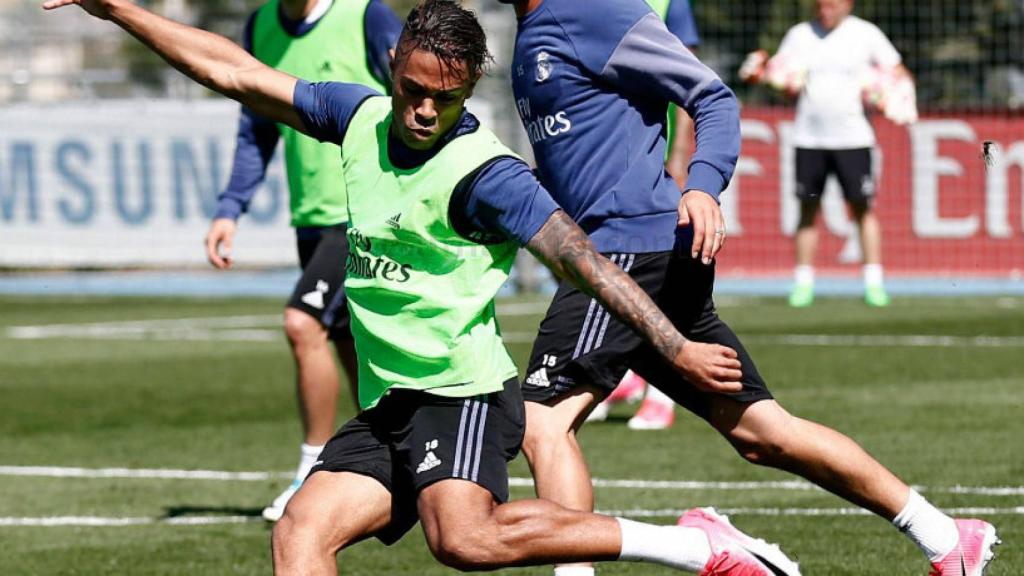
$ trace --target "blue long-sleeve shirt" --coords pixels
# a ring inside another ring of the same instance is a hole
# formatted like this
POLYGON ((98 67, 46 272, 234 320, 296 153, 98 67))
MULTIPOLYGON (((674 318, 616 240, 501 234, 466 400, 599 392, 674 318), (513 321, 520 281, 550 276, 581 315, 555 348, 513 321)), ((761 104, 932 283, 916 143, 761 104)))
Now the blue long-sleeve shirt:
POLYGON ((711 70, 694 57, 642 0, 588 0, 586 10, 580 10, 578 0, 547 0, 519 20, 512 75, 517 107, 534 149, 540 179, 558 204, 585 229, 602 252, 654 252, 673 248, 680 190, 664 169, 666 112, 669 101, 680 105, 694 118, 697 146, 691 159, 686 190, 701 190, 717 198, 732 176, 740 149, 739 110, 735 96, 711 70))
MULTIPOLYGON (((231 174, 227 186, 220 196, 215 218, 227 218, 236 219, 247 210, 249 203, 264 180, 280 135, 275 123, 259 116, 243 105, 241 111, 236 139, 236 146, 231 174)), ((395 47, 403 25, 394 12, 379 0, 370 0, 363 21, 368 59, 367 65, 374 77, 387 87, 391 87, 389 50, 395 47)), ((312 31, 320 21, 307 22, 289 20, 283 12, 279 12, 279 19, 285 30, 292 36, 300 37, 312 31)), ((243 47, 252 54, 252 40, 255 12, 247 21, 243 35, 243 47)))

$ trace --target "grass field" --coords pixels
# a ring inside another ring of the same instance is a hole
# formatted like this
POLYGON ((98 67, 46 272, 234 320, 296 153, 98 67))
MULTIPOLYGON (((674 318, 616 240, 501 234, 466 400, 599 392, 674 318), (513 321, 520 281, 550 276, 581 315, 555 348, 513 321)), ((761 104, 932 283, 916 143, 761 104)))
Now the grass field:
MULTIPOLYGON (((278 300, 75 299, 2 297, 0 309, 0 574, 174 574, 209 575, 269 573, 269 526, 257 518, 260 510, 286 482, 300 442, 289 355, 278 329, 278 300), (167 470, 204 470, 258 474, 167 478, 167 470)), ((792 411, 848 433, 942 508, 971 509, 997 524, 1004 542, 989 576, 1024 574, 1024 375, 1024 299, 897 299, 888 310, 871 310, 852 300, 826 300, 807 310, 791 311, 779 300, 720 300, 721 314, 743 337, 777 398, 792 411)), ((736 525, 782 544, 808 575, 925 575, 929 568, 911 543, 879 518, 850 514, 852 507, 835 497, 799 484, 736 485, 792 480, 790 476, 746 464, 702 422, 682 412, 673 430, 635 433, 624 426, 631 408, 621 407, 608 422, 587 425, 581 437, 596 479, 644 481, 597 488, 597 507, 669 523, 680 509, 709 504, 732 511, 736 525)), ((429 554, 417 530, 392 549, 368 541, 340 554, 339 565, 345 574, 449 574, 429 554)), ((503 302, 503 328, 522 367, 543 301, 503 302)), ((607 564, 601 574, 668 574, 667 570, 638 565, 607 564)), ((521 458, 513 464, 513 476, 526 479, 529 473, 521 458)), ((546 575, 548 567, 505 572, 546 575)), ((529 486, 516 485, 513 497, 530 496, 529 486)), ((351 402, 345 397, 342 417, 352 415, 351 402)))

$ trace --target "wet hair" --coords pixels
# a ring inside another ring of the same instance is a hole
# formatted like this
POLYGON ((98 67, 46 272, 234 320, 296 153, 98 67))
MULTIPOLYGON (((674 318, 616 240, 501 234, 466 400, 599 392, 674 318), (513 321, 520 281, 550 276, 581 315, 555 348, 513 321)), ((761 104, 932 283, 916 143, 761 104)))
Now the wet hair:
POLYGON ((470 78, 475 79, 483 74, 493 59, 487 47, 486 36, 474 13, 464 8, 455 0, 423 0, 412 9, 404 25, 397 47, 398 57, 404 57, 417 48, 435 55, 450 73, 461 75, 461 65, 469 74, 470 78))

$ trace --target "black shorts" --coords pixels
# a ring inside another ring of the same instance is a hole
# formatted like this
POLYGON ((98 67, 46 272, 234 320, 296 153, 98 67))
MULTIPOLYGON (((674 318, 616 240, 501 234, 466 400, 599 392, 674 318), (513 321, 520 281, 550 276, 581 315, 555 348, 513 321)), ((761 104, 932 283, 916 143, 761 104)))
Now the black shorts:
POLYGON ((318 320, 327 329, 332 340, 352 339, 350 328, 350 318, 344 289, 345 265, 349 251, 346 224, 320 228, 303 228, 297 230, 297 246, 302 274, 288 302, 288 307, 301 310, 318 320))
POLYGON ((875 196, 876 189, 872 167, 872 157, 870 148, 834 150, 796 148, 796 167, 797 197, 802 201, 818 201, 823 193, 827 177, 832 173, 838 178, 845 198, 848 202, 856 204, 869 204, 875 196))
MULTIPOLYGON (((579 385, 591 384, 609 392, 617 386, 627 370, 631 369, 695 414, 708 419, 713 394, 699 390, 688 382, 636 333, 606 311, 598 302, 564 281, 560 286, 539 329, 529 363, 522 393, 526 401, 546 403, 563 396, 579 385)), ((689 243, 677 245, 675 251, 643 254, 611 254, 605 255, 630 274, 633 280, 650 295, 683 335, 690 340, 729 346, 737 352, 742 365, 743 390, 730 396, 741 402, 754 402, 772 397, 752 360, 735 334, 718 316, 713 302, 714 266, 706 266, 689 256, 689 243)))
POLYGON ((392 493, 392 520, 384 530, 375 536, 386 544, 395 543, 419 521, 416 503, 418 492, 437 481, 449 479, 464 479, 477 484, 491 492, 497 502, 507 502, 509 495, 507 463, 518 455, 524 432, 525 418, 522 398, 517 379, 504 382, 504 391, 470 398, 447 398, 418 391, 395 390, 383 398, 378 405, 360 414, 345 424, 325 446, 309 475, 320 471, 356 473, 376 479, 392 493))

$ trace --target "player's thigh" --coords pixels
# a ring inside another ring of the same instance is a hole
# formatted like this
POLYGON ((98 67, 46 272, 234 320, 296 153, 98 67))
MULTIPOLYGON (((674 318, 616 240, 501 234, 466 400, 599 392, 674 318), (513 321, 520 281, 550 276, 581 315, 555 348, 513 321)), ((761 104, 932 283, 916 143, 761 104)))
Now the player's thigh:
POLYGON ((390 523, 392 497, 387 488, 374 478, 351 472, 329 472, 321 471, 309 477, 288 504, 278 530, 286 532, 290 537, 309 538, 319 547, 335 551, 380 532, 390 523))
POLYGON ((863 208, 868 208, 872 205, 876 192, 876 187, 873 169, 873 162, 870 147, 861 149, 841 150, 832 151, 833 165, 845 198, 851 205, 863 208))
MULTIPOLYGON (((491 492, 478 484, 466 480, 448 479, 433 483, 419 492, 417 500, 418 513, 429 547, 435 554, 444 553, 467 543, 466 539, 472 539, 487 527, 492 513, 497 504, 491 492)), ((482 541, 480 545, 491 544, 482 541)))
POLYGON ((562 436, 577 431, 596 404, 608 394, 605 389, 583 383, 555 399, 543 403, 537 402, 525 402, 526 423, 525 446, 531 446, 534 442, 557 436, 562 436))
POLYGON ((772 397, 752 358, 736 334, 718 315, 713 298, 714 266, 707 266, 683 253, 677 253, 671 264, 660 306, 679 331, 688 339, 697 342, 718 344, 734 349, 741 364, 743 389, 738 392, 724 395, 702 391, 691 384, 649 345, 644 345, 630 360, 630 367, 638 374, 678 403, 706 420, 711 420, 714 400, 721 395, 741 404, 748 404, 772 397))
POLYGON ((812 201, 821 197, 829 171, 828 151, 816 149, 796 148, 796 197, 802 201, 812 201))
POLYGON ((300 239, 300 259, 303 263, 303 271, 288 301, 288 307, 304 312, 319 322, 334 340, 351 338, 350 323, 344 286, 346 271, 345 267, 349 251, 346 233, 347 228, 343 225, 321 229, 316 241, 309 239, 300 239))

